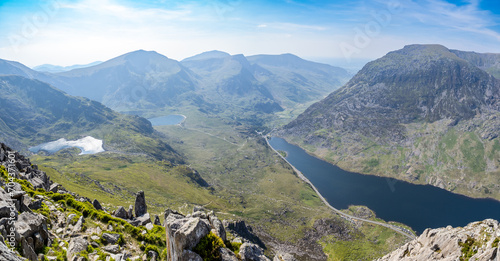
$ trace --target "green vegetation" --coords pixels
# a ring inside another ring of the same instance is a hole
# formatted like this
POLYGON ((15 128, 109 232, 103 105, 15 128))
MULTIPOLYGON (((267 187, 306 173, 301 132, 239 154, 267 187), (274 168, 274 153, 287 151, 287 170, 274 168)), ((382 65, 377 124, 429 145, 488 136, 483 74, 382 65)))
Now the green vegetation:
POLYGON ((461 248, 462 256, 460 256, 460 261, 466 261, 470 259, 473 255, 477 253, 477 245, 475 240, 473 239, 475 238, 468 237, 466 241, 464 242, 460 242, 458 243, 461 248))
POLYGON ((496 237, 492 243, 491 247, 493 248, 497 248, 499 246, 500 238, 500 237, 497 237, 497 239, 496 237))
POLYGON ((203 237, 198 244, 193 250, 197 253, 202 257, 204 261, 216 261, 220 260, 220 254, 219 249, 226 246, 223 241, 223 240, 212 232, 210 232, 210 233, 203 237))
POLYGON ((486 163, 484 159, 484 147, 482 143, 477 136, 473 133, 469 131, 468 137, 464 139, 460 147, 460 151, 461 151, 468 166, 472 171, 472 172, 476 173, 484 171, 485 167, 486 167, 486 163))

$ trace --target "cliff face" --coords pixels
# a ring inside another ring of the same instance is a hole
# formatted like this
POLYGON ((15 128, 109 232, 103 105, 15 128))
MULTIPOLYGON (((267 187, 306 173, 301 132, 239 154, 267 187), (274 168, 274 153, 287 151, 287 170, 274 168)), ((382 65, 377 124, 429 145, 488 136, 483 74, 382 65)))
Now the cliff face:
POLYGON ((500 235, 500 229, 499 222, 488 218, 487 220, 471 223, 463 228, 453 228, 449 226, 445 228, 431 229, 427 229, 416 239, 406 244, 389 254, 377 260, 380 261, 411 260, 461 260, 496 261, 500 261, 500 249, 499 245, 500 235))
POLYGON ((500 188, 490 177, 500 175, 500 142, 500 81, 477 66, 480 62, 472 63, 470 57, 457 51, 453 52, 441 45, 410 45, 369 63, 344 86, 310 107, 295 120, 284 127, 278 134, 305 147, 317 155, 351 171, 388 176, 417 183, 425 183, 472 196, 486 196, 500 199, 500 188))

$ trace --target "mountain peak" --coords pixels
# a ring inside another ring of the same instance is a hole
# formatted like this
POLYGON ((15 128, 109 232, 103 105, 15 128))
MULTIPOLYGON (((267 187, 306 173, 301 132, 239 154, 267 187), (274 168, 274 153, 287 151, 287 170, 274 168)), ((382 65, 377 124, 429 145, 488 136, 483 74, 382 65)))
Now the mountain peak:
POLYGON ((212 50, 212 51, 203 52, 203 53, 195 55, 196 56, 189 57, 181 61, 183 62, 201 60, 211 59, 222 58, 226 58, 231 56, 231 55, 225 52, 220 51, 216 50, 212 50))

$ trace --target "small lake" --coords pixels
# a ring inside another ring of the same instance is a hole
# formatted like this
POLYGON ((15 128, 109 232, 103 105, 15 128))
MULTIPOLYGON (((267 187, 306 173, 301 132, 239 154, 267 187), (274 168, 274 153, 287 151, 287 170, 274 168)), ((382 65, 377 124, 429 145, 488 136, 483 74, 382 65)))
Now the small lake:
POLYGON ((290 144, 281 138, 273 137, 268 141, 274 149, 287 152, 287 160, 307 177, 330 204, 337 209, 346 209, 350 205, 364 205, 375 211, 377 216, 387 221, 396 221, 411 226, 419 235, 426 228, 446 227, 447 225, 462 227, 473 221, 479 221, 489 218, 500 220, 500 201, 489 199, 475 199, 460 195, 429 185, 417 185, 393 179, 354 173, 343 170, 336 166, 308 154, 300 147, 290 144))
POLYGON ((153 118, 148 119, 154 127, 155 126, 174 125, 176 125, 181 123, 187 118, 183 115, 166 115, 168 116, 164 116, 153 118))

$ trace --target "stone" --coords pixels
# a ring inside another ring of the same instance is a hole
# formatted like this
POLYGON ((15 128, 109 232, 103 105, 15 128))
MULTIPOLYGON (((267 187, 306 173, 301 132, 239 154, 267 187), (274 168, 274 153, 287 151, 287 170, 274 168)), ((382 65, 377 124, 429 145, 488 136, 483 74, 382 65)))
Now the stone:
POLYGON ((117 210, 115 212, 114 216, 120 218, 124 219, 128 219, 128 215, 126 210, 123 208, 125 207, 119 206, 117 210))
POLYGON ((74 257, 78 257, 79 252, 86 250, 89 244, 83 237, 75 237, 70 240, 67 252, 67 256, 68 260, 73 260, 74 257))
POLYGON ((151 223, 147 223, 145 226, 145 228, 149 231, 153 229, 154 227, 155 226, 151 223))
POLYGON ((49 190, 50 192, 57 193, 58 189, 59 191, 60 184, 56 183, 52 183, 54 184, 50 185, 49 190))
POLYGON ((189 250, 184 250, 180 259, 182 261, 203 261, 203 259, 196 253, 189 250))
POLYGON ((34 250, 32 245, 23 237, 22 236, 21 240, 22 256, 26 258, 31 261, 37 261, 38 258, 37 257, 35 250, 34 250))
POLYGON ((154 225, 162 226, 161 225, 160 219, 158 215, 155 215, 154 221, 154 225))
POLYGON ((242 260, 255 261, 270 261, 263 253, 263 249, 258 246, 258 245, 251 243, 245 243, 240 246, 239 254, 242 259, 242 260))
POLYGON ((128 219, 134 219, 133 208, 132 204, 131 206, 130 204, 129 207, 127 211, 128 219))
POLYGON ((212 229, 213 233, 220 237, 224 242, 227 240, 226 236, 226 232, 222 222, 214 215, 209 215, 209 220, 212 227, 212 229))
POLYGON ((103 209, 100 203, 97 199, 94 199, 92 202, 92 204, 96 210, 103 210, 103 209))
POLYGON ((288 253, 279 253, 274 256, 273 261, 297 261, 297 259, 292 255, 288 253))
POLYGON ((110 245, 106 246, 103 248, 105 252, 106 251, 114 254, 116 254, 120 252, 120 248, 119 245, 115 244, 114 245, 110 245))
POLYGON ((78 220, 74 227, 73 227, 72 231, 73 235, 74 233, 78 233, 82 231, 83 230, 83 226, 85 222, 85 220, 83 216, 81 216, 78 220))
POLYGON ((151 221, 149 213, 147 213, 139 217, 137 217, 133 220, 128 223, 132 224, 134 226, 144 226, 149 223, 151 223, 151 221))
POLYGON ((20 237, 28 238, 33 236, 37 231, 41 235, 44 241, 48 239, 48 233, 47 229, 46 218, 42 215, 29 212, 24 212, 19 215, 18 220, 14 224, 16 230, 20 237))
POLYGON ((136 194, 135 207, 135 215, 136 217, 140 217, 146 214, 147 212, 147 207, 145 199, 144 191, 140 191, 136 194))
POLYGON ((184 249, 190 250, 196 246, 200 242, 201 238, 208 234, 210 230, 210 226, 207 220, 205 220, 198 218, 186 218, 178 219, 170 218, 170 214, 168 218, 167 217, 166 228, 168 249, 168 256, 167 260, 178 260, 182 257, 184 249))
POLYGON ((226 248, 219 248, 220 260, 223 261, 239 261, 239 260, 234 253, 230 250, 226 248))
POLYGON ((111 244, 117 244, 118 240, 119 240, 120 236, 119 234, 109 233, 104 233, 103 232, 102 237, 106 242, 106 243, 111 244))
POLYGON ((77 223, 73 220, 76 216, 77 215, 73 213, 69 215, 68 216, 66 223, 68 225, 73 225, 77 223))

